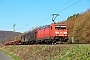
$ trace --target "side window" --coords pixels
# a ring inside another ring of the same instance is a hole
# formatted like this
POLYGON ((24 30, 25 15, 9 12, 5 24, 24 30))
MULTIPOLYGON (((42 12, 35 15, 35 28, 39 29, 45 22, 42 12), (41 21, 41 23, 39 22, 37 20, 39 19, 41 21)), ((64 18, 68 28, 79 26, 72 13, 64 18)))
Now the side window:
POLYGON ((51 25, 51 29, 52 31, 52 27, 51 25))

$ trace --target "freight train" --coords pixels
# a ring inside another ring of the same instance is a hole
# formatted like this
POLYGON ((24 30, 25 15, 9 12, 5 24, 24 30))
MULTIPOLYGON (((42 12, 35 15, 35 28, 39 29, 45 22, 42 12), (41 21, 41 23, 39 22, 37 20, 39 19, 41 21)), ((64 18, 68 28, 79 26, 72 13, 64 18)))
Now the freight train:
POLYGON ((4 43, 7 45, 8 44, 54 44, 58 42, 67 42, 68 40, 68 29, 66 25, 64 24, 56 23, 52 23, 52 24, 41 27, 42 28, 35 29, 32 31, 22 35, 20 40, 16 40, 9 42, 4 43))

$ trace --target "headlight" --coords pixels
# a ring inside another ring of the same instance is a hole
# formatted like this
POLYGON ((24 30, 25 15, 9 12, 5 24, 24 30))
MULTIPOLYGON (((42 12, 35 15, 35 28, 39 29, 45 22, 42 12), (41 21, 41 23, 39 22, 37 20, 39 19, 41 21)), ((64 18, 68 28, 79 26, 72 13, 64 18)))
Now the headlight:
POLYGON ((64 32, 64 34, 67 34, 67 32, 64 32))
POLYGON ((55 32, 55 34, 59 34, 59 32, 55 32))

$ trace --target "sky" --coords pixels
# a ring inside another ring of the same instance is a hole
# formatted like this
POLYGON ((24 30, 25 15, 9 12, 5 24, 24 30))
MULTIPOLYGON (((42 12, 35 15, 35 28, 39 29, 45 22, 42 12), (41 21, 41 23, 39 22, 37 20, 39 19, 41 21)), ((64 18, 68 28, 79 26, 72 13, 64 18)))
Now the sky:
POLYGON ((11 31, 13 31, 13 25, 16 24, 15 27, 16 32, 24 32, 28 31, 33 28, 40 26, 47 25, 53 23, 52 20, 52 14, 58 14, 61 15, 57 17, 55 21, 56 22, 60 22, 66 20, 68 16, 70 16, 77 13, 84 13, 84 12, 88 10, 86 9, 90 9, 90 0, 0 0, 0 30, 11 31))

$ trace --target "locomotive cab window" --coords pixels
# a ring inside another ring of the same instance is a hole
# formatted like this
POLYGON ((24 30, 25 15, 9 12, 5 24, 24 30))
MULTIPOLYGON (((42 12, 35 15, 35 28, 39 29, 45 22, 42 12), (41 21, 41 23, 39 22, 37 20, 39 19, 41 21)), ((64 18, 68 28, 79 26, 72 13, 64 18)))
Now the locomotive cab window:
POLYGON ((56 31, 57 30, 60 30, 60 26, 55 26, 56 31))
POLYGON ((61 26, 61 29, 66 29, 66 26, 61 26))
POLYGON ((51 29, 52 31, 52 27, 51 25, 51 29))
POLYGON ((66 29, 66 26, 55 26, 55 30, 66 29))

